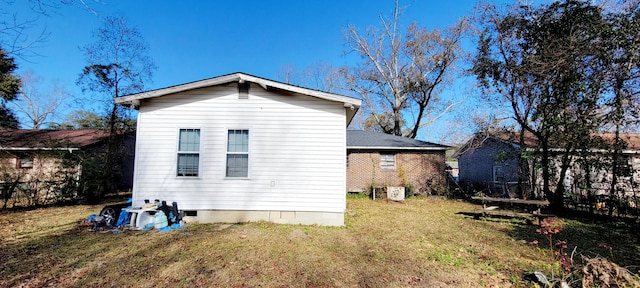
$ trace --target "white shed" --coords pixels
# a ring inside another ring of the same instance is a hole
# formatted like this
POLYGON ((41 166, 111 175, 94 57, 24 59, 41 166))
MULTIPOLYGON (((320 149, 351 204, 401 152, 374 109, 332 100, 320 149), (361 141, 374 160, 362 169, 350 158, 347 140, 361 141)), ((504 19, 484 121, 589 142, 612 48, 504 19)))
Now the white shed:
POLYGON ((295 86, 242 73, 234 73, 208 79, 116 98, 116 103, 138 109, 133 195, 134 205, 141 205, 145 199, 159 199, 178 203, 180 209, 186 212, 185 221, 208 222, 239 222, 265 220, 280 223, 333 225, 338 226, 344 223, 346 176, 346 127, 362 103, 358 99, 295 86))

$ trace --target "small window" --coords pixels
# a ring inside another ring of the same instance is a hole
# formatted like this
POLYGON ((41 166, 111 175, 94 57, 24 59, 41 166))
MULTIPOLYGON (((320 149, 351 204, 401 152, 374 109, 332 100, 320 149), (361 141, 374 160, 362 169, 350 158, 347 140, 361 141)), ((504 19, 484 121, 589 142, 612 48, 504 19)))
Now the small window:
POLYGON ((633 171, 631 165, 628 163, 630 163, 628 155, 617 155, 617 157, 615 157, 615 163, 616 169, 618 176, 625 177, 629 177, 633 175, 633 171))
POLYGON ((226 167, 226 177, 248 177, 249 141, 249 130, 228 130, 227 160, 226 167))
POLYGON ((200 137, 200 129, 180 129, 179 136, 177 163, 177 176, 199 176, 199 159, 200 137))
POLYGON ((249 82, 244 82, 240 83, 239 81, 238 86, 239 99, 248 99, 248 95, 250 84, 249 82))
POLYGON ((28 156, 24 156, 17 159, 17 166, 20 168, 28 169, 33 168, 33 158, 28 156))
POLYGON ((493 181, 496 182, 503 182, 505 181, 505 177, 504 173, 503 166, 493 166, 493 181))
POLYGON ((395 169, 395 155, 393 154, 380 154, 380 168, 382 169, 391 170, 395 169))

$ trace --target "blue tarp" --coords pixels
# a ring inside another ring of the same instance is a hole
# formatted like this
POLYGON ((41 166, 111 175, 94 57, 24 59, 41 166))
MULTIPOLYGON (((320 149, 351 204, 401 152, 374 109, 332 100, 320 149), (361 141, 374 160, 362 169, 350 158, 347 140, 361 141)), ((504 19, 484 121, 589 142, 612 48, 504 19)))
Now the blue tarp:
MULTIPOLYGON (((120 213, 119 217, 115 225, 115 227, 121 227, 130 223, 131 215, 131 213, 126 211, 123 209, 120 213)), ((129 208, 131 207, 130 205, 129 208)))

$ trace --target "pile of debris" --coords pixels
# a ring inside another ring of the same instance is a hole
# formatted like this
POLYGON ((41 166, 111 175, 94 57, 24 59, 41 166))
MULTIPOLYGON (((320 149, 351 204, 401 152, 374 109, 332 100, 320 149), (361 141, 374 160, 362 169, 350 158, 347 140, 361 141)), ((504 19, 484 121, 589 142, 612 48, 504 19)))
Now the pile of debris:
POLYGON ((145 230, 146 231, 155 229, 161 232, 165 232, 180 228, 182 227, 182 211, 178 210, 177 202, 173 202, 171 206, 167 205, 166 201, 161 201, 157 199, 152 203, 148 200, 144 200, 145 204, 140 207, 134 207, 129 204, 133 201, 130 199, 124 204, 109 205, 103 208, 99 215, 93 214, 88 216, 85 220, 86 225, 92 226, 92 231, 105 230, 113 230, 120 231, 120 229, 145 230), (114 215, 118 215, 117 219, 114 215))

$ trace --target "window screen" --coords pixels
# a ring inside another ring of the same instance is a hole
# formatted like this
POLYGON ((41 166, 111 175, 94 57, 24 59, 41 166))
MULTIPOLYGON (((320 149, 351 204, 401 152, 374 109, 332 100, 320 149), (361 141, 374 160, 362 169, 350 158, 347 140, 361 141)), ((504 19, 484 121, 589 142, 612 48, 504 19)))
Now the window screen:
POLYGON ((226 177, 248 177, 249 142, 249 130, 228 130, 227 156, 226 171, 226 177))
POLYGON ((199 159, 200 137, 200 129, 180 129, 179 136, 177 166, 177 176, 199 176, 199 159))

